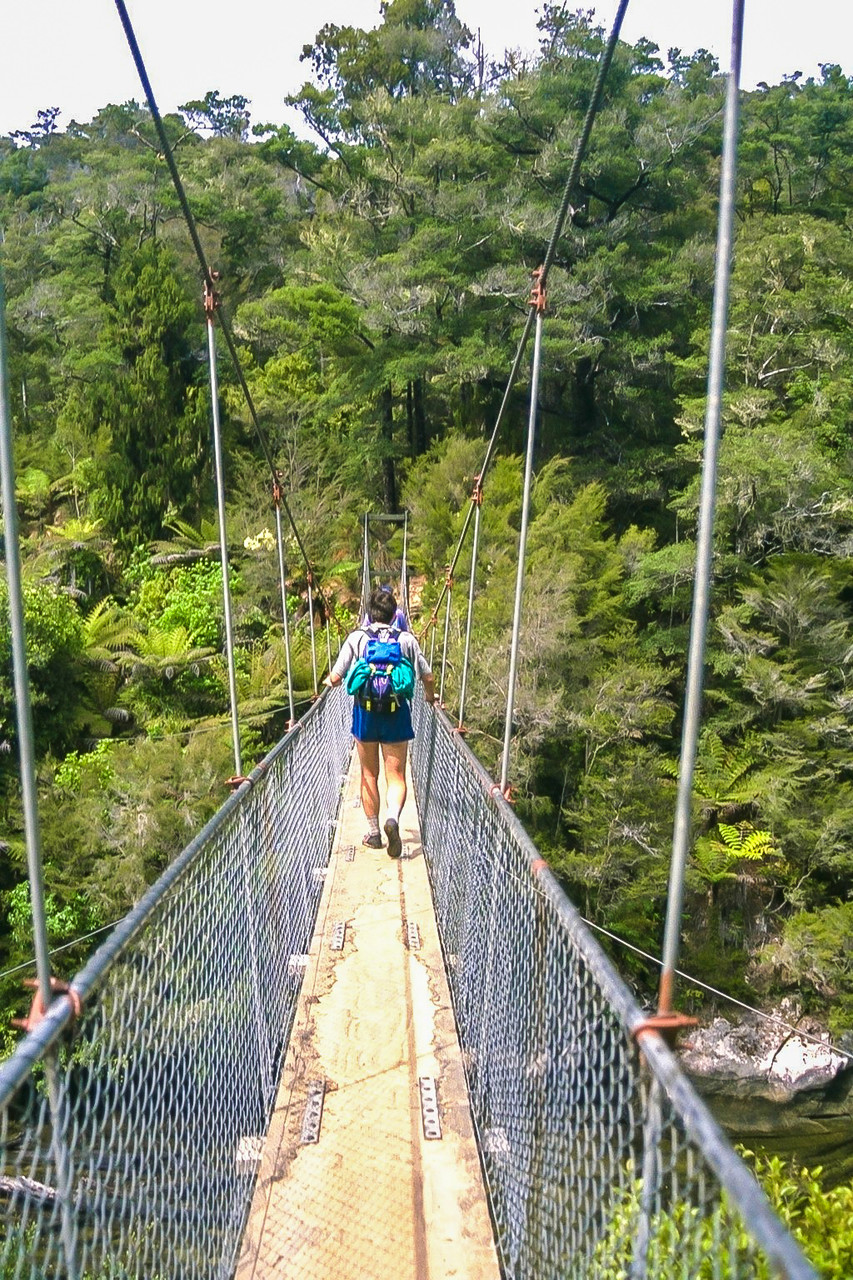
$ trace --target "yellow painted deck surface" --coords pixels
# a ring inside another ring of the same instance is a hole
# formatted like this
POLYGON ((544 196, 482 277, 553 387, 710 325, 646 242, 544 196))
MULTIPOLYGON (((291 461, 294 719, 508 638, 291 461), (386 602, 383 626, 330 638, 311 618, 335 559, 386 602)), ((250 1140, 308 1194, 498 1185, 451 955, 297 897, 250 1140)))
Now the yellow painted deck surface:
POLYGON ((353 758, 293 1031, 236 1274, 239 1280, 386 1280, 498 1279, 499 1272, 470 1117, 459 1047, 439 945, 411 787, 402 818, 403 856, 398 862, 361 844, 366 824, 358 799, 358 765, 353 758), (300 1139, 308 1081, 327 1080, 319 1142, 302 1145, 300 1139), (436 1078, 442 1139, 424 1139, 418 1082, 420 1076, 436 1078), (334 926, 340 920, 347 922, 343 951, 330 950, 334 926), (420 927, 421 949, 407 949, 407 920, 420 927), (351 863, 344 856, 351 845, 356 849, 351 863))

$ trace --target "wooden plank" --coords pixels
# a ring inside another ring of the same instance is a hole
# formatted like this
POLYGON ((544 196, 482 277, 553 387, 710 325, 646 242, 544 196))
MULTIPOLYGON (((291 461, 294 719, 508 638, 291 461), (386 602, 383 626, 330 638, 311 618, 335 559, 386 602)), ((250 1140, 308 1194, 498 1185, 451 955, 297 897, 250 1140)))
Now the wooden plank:
POLYGON ((337 1280, 431 1280, 498 1280, 499 1270, 472 1128, 461 1059, 411 792, 401 823, 405 857, 397 861, 361 845, 365 819, 358 806, 358 766, 353 757, 337 835, 273 1118, 260 1162, 258 1179, 236 1274, 239 1280, 333 1278, 337 1280), (325 1078, 326 1090, 319 1141, 302 1145, 300 1135, 308 1084, 325 1078), (442 1140, 423 1137, 418 1080, 423 1076, 437 1079, 442 1140), (407 948, 406 920, 417 922, 422 946, 415 952, 407 948), (341 951, 330 949, 334 925, 346 921, 345 943, 341 951), (347 864, 344 851, 354 844, 356 857, 347 864))

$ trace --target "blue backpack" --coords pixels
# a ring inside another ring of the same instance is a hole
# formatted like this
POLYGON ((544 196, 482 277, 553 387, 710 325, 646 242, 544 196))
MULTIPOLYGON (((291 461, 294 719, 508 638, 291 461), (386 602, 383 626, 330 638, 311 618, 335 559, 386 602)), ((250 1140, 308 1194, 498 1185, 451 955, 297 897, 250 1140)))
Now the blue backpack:
POLYGON ((363 655, 352 667, 347 677, 346 688, 361 708, 370 712, 388 714, 396 711, 404 700, 411 698, 414 692, 415 674, 412 664, 403 656, 398 637, 400 633, 396 628, 388 628, 388 640, 379 639, 379 627, 370 626, 363 629, 367 639, 363 655))

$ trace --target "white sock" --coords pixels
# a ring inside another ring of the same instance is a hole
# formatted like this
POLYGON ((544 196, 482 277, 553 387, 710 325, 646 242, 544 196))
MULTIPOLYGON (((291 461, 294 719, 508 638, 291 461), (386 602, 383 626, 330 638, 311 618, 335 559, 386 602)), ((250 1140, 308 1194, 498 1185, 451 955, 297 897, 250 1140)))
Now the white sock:
POLYGON ((377 815, 376 817, 367 817, 369 835, 370 834, 379 834, 379 819, 377 815))

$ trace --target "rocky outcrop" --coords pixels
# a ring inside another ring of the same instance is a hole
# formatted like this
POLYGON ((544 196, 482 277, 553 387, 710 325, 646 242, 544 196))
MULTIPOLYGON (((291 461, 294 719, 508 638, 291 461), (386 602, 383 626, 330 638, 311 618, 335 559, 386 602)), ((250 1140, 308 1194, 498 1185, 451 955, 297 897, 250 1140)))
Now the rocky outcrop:
POLYGON ((716 1118, 732 1140, 752 1149, 793 1159, 808 1169, 822 1168, 826 1185, 847 1184, 853 1177, 853 1063, 849 1057, 834 1052, 825 1041, 826 1031, 811 1019, 804 1019, 794 1001, 785 1001, 776 1012, 779 1019, 825 1042, 816 1043, 777 1024, 749 1014, 738 1024, 719 1017, 691 1034, 679 1057, 716 1118))
POLYGON ((804 1019, 794 1002, 784 1001, 774 1016, 779 1022, 747 1013, 740 1022, 733 1023, 721 1017, 691 1033, 681 1055, 683 1065, 690 1075, 702 1083, 702 1090, 706 1095, 718 1092, 741 1097, 763 1098, 775 1102, 784 1102, 801 1093, 824 1089, 853 1064, 848 1056, 834 1052, 822 1027, 811 1019, 804 1019), (809 1038, 785 1027, 782 1022, 805 1033, 809 1038))

